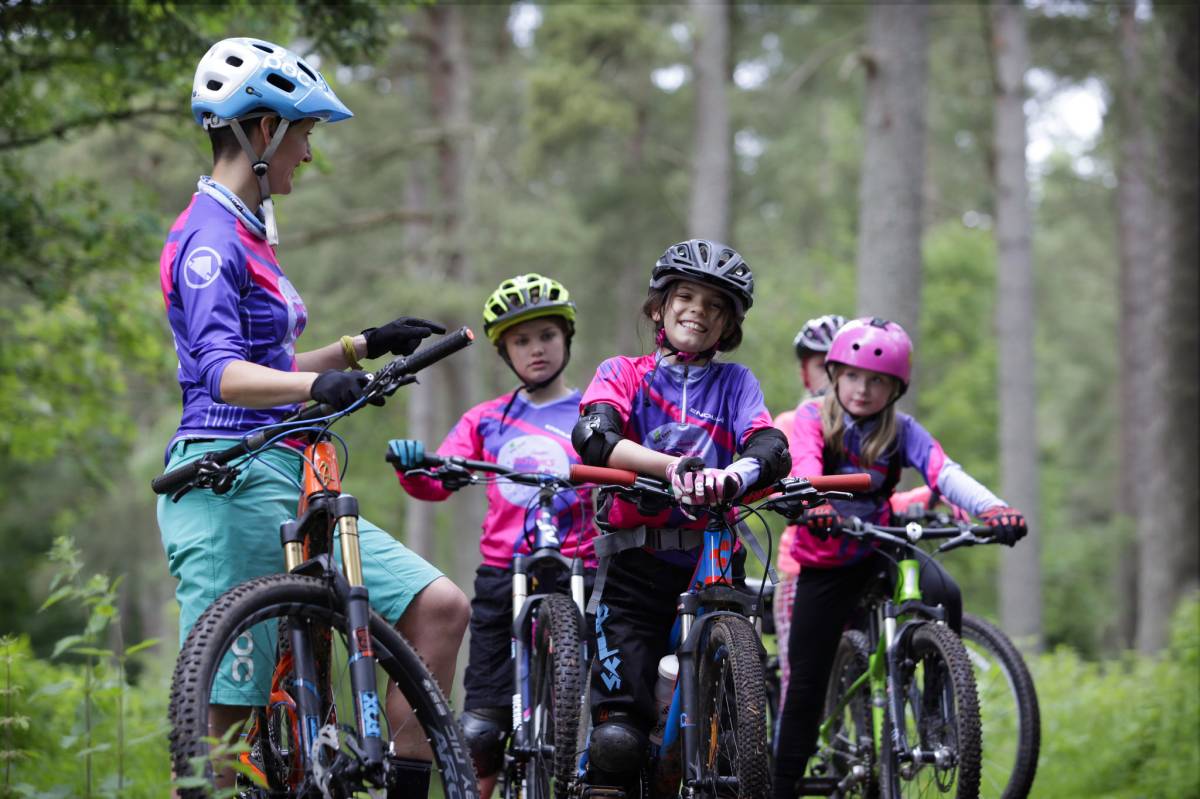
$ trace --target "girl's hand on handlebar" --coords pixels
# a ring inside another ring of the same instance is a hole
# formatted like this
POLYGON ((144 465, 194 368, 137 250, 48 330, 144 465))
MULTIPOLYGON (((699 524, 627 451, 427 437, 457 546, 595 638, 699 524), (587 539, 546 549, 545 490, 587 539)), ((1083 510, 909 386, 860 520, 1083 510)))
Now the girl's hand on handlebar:
POLYGON ((1001 505, 990 508, 980 514, 980 518, 990 530, 992 539, 1011 547, 1015 545, 1017 541, 1026 536, 1028 531, 1026 519, 1020 511, 1010 507, 1001 505))
POLYGON ((421 440, 405 439, 393 439, 388 442, 388 451, 385 457, 399 473, 424 466, 425 456, 424 444, 421 440))
MULTIPOLYGON (((314 401, 331 406, 337 411, 345 410, 361 399, 370 380, 369 375, 363 371, 352 370, 346 371, 331 369, 320 373, 310 387, 310 396, 314 401)), ((375 397, 370 400, 371 404, 384 405, 383 397, 375 397)))
POLYGON ((736 473, 723 469, 706 467, 701 459, 694 457, 679 458, 667 466, 666 473, 676 499, 683 504, 694 505, 709 505, 718 503, 728 498, 732 499, 740 494, 742 487, 741 479, 736 473))
POLYGON ((804 514, 803 521, 811 535, 823 541, 827 540, 831 535, 840 535, 842 518, 829 503, 808 509, 804 514))

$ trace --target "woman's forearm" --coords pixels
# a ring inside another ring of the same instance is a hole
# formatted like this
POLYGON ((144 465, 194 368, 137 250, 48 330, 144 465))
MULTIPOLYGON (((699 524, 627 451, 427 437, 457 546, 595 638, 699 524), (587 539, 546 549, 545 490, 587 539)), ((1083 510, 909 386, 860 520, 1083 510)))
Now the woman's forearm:
POLYGON ((317 375, 316 371, 285 372, 246 361, 239 361, 228 363, 221 377, 221 401, 226 404, 250 408, 266 408, 308 401, 311 397, 311 386, 317 375))
MULTIPOLYGON (((353 365, 347 360, 344 348, 340 340, 316 350, 296 354, 297 371, 306 372, 320 372, 330 369, 336 369, 340 370, 348 368, 353 365)), ((360 360, 366 357, 366 344, 365 337, 361 335, 352 336, 356 360, 360 360)))

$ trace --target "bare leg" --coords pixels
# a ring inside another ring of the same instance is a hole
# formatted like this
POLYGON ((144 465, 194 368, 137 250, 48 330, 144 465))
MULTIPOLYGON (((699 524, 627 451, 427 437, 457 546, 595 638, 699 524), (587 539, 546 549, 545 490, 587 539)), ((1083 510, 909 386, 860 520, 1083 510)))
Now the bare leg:
MULTIPOLYGON (((396 629, 405 637, 423 659, 441 688, 447 695, 453 681, 457 656, 470 618, 470 602, 459 587, 445 577, 438 577, 416 596, 396 625, 396 629)), ((394 754, 399 757, 429 761, 432 755, 419 725, 407 722, 411 711, 409 705, 389 680, 386 703, 388 720, 393 732, 394 754)))
POLYGON ((480 799, 490 799, 498 779, 498 775, 478 778, 477 783, 480 799))

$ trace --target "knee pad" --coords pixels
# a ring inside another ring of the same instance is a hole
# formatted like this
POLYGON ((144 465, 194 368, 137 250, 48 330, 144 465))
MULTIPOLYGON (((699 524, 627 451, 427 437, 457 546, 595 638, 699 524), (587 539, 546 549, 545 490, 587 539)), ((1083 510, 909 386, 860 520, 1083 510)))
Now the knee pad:
POLYGON ((623 777, 636 773, 645 759, 648 742, 648 737, 626 714, 612 713, 608 719, 595 727, 591 733, 588 759, 591 766, 606 776, 623 777))
POLYGON ((489 777, 498 773, 503 764, 505 739, 508 733, 510 710, 504 706, 496 708, 482 708, 464 711, 460 719, 470 754, 478 777, 489 777))

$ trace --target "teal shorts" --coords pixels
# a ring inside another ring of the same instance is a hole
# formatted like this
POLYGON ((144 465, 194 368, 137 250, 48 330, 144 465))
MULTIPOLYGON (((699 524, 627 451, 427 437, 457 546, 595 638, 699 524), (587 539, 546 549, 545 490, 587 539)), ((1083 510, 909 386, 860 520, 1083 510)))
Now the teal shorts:
MULTIPOLYGON (((158 498, 158 522, 170 573, 178 580, 176 596, 180 606, 180 646, 201 613, 229 588, 253 578, 286 570, 279 537, 280 524, 296 517, 303 463, 299 451, 273 447, 238 475, 230 492, 219 496, 208 490, 190 490, 175 504, 168 495, 158 498)), ((394 625, 416 595, 443 574, 379 527, 360 518, 359 529, 363 572, 372 608, 394 625)), ((274 632, 261 624, 239 638, 222 668, 210 700, 215 704, 258 705, 266 700, 274 664, 274 632)), ((172 447, 167 468, 171 470, 206 453, 229 448, 231 440, 197 442, 179 441, 172 447)), ((340 564, 340 548, 335 544, 333 549, 340 564)))

